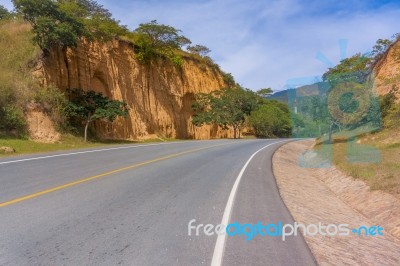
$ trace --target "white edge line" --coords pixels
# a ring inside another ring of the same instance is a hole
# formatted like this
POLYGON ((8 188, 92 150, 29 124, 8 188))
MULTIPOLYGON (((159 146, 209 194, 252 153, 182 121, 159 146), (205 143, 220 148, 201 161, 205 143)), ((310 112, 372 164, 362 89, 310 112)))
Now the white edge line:
MULTIPOLYGON (((254 157, 257 154, 264 149, 272 145, 287 141, 286 139, 282 141, 275 142, 267 145, 258 150, 254 153, 251 156, 247 161, 241 170, 235 181, 228 199, 221 223, 226 226, 228 225, 235 197, 240 181, 246 169, 250 162, 254 157)), ((226 237, 226 233, 222 234, 219 234, 216 242, 212 259, 211 266, 220 266, 222 263, 226 237)))
POLYGON ((146 144, 131 146, 117 147, 113 148, 101 149, 93 150, 78 152, 61 154, 45 156, 31 158, 16 160, 8 161, 4 162, 0 162, 0 165, 15 163, 20 162, 36 160, 45 159, 50 158, 67 156, 74 155, 90 153, 105 151, 134 148, 149 146, 165 145, 186 143, 188 142, 183 141, 181 142, 176 142, 162 143, 146 144))

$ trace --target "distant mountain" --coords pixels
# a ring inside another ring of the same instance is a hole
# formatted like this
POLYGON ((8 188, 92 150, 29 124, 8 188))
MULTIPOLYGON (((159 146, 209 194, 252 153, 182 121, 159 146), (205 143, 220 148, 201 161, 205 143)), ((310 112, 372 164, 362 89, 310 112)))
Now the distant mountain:
POLYGON ((304 97, 323 95, 326 95, 330 87, 329 83, 325 82, 319 82, 314 84, 302 86, 297 88, 293 88, 277 92, 270 96, 269 99, 273 99, 281 101, 289 104, 297 98, 298 99, 304 97))

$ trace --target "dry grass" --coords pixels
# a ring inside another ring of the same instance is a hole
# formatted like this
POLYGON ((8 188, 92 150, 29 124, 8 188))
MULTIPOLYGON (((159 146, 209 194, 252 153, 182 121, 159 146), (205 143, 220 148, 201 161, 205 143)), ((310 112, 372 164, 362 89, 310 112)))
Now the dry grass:
MULTIPOLYGON (((368 134, 361 137, 358 140, 357 146, 362 147, 370 146, 378 150, 380 154, 380 160, 376 163, 357 163, 349 162, 348 149, 349 147, 346 139, 336 137, 333 146, 333 164, 350 176, 363 180, 369 185, 372 190, 380 190, 388 192, 399 198, 400 198, 400 129, 396 130, 384 130, 381 132, 373 134, 368 134)), ((375 158, 366 158, 369 159, 377 159, 375 158)))
POLYGON ((32 78, 29 67, 29 62, 36 58, 39 52, 38 48, 33 44, 31 40, 33 36, 30 30, 30 25, 22 21, 17 20, 15 21, 8 21, 0 22, 0 45, 1 49, 0 56, 0 104, 11 104, 22 107, 31 99, 34 92, 37 88, 37 84, 32 78))

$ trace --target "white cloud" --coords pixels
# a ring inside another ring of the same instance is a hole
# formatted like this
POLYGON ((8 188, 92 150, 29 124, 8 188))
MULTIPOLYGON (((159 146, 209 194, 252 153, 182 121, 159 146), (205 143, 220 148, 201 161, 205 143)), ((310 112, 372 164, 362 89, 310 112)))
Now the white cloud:
POLYGON ((231 72, 240 84, 251 89, 256 89, 269 86, 276 90, 283 88, 287 79, 320 75, 326 70, 327 66, 315 58, 317 52, 321 52, 336 65, 340 59, 338 39, 348 39, 348 56, 358 52, 365 52, 370 49, 378 38, 388 38, 398 31, 398 18, 400 14, 400 9, 398 5, 392 5, 382 6, 372 11, 368 6, 368 1, 354 0, 342 2, 336 0, 332 1, 273 0, 268 1, 258 0, 251 1, 235 0, 204 0, 200 1, 190 0, 185 1, 175 0, 126 1, 98 0, 119 19, 133 29, 141 23, 156 19, 161 23, 168 24, 180 29, 195 43, 206 44, 212 51, 211 55, 215 60, 227 72, 231 72))
MULTIPOLYGON (((232 73, 240 84, 253 89, 269 86, 280 90, 285 84, 286 80, 297 77, 321 75, 328 66, 314 58, 319 51, 336 64, 340 59, 338 39, 348 39, 348 55, 367 51, 378 38, 387 38, 396 32, 400 10, 395 8, 383 8, 373 11, 360 8, 364 5, 358 1, 354 1, 348 5, 352 7, 357 6, 360 10, 346 9, 346 5, 337 10, 329 11, 318 2, 309 2, 292 0, 274 1, 189 1, 185 2, 157 1, 153 2, 133 1, 111 9, 120 18, 130 18, 122 21, 134 29, 139 23, 155 19, 163 23, 170 24, 183 30, 186 35, 194 41, 207 45, 211 48, 213 58, 222 66, 225 71, 232 73)), ((105 5, 111 7, 111 0, 108 5, 106 0, 105 5)))

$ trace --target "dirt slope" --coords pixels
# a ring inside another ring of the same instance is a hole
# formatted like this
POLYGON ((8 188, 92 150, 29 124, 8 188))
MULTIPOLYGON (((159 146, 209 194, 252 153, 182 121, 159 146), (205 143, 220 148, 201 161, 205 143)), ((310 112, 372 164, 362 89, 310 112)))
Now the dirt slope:
POLYGON ((148 65, 140 63, 136 60, 133 45, 127 42, 119 40, 115 40, 106 44, 83 42, 76 49, 58 50, 51 51, 49 56, 45 57, 37 67, 34 73, 43 85, 53 85, 61 89, 72 88, 92 89, 112 98, 125 101, 130 107, 129 116, 125 119, 119 119, 110 125, 100 123, 96 124, 98 134, 104 138, 129 139, 146 138, 159 136, 163 137, 203 139, 225 137, 231 132, 222 131, 216 127, 205 126, 198 129, 191 124, 191 107, 195 94, 200 92, 207 93, 224 87, 223 74, 217 69, 187 57, 181 70, 167 61, 160 59, 148 65))

